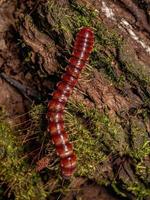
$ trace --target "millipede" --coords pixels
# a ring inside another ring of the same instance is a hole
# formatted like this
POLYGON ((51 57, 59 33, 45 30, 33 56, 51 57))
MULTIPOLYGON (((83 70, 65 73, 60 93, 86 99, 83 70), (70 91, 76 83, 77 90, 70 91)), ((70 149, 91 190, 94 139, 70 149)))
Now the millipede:
POLYGON ((48 126, 48 131, 50 132, 52 140, 55 146, 57 155, 60 157, 60 164, 62 175, 64 178, 68 178, 72 176, 76 168, 77 163, 77 159, 76 155, 73 150, 73 145, 69 141, 68 134, 65 129, 64 124, 64 110, 68 99, 72 92, 74 87, 76 84, 82 69, 83 69, 85 65, 89 58, 91 52, 93 48, 94 40, 94 34, 92 29, 88 27, 83 27, 77 34, 74 45, 73 50, 71 57, 68 62, 65 73, 62 75, 61 80, 56 86, 56 90, 54 91, 52 95, 52 99, 48 102, 48 111, 47 115, 49 123, 48 126))

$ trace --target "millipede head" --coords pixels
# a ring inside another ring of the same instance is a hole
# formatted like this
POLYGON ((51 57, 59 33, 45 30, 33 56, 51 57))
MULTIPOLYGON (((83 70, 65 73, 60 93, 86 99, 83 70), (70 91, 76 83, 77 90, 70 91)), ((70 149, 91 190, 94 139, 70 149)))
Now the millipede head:
POLYGON ((93 30, 89 27, 83 27, 77 34, 77 36, 81 36, 79 37, 85 36, 89 38, 94 38, 94 34, 93 30))

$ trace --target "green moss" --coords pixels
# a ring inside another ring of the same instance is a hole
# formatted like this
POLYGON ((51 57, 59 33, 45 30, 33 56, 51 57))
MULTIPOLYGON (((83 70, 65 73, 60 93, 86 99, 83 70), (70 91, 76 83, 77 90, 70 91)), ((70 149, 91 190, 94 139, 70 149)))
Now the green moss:
MULTIPOLYGON (((118 151, 123 154, 124 153, 127 151, 127 147, 126 138, 124 131, 117 121, 118 120, 112 119, 110 120, 107 114, 102 114, 96 109, 89 109, 85 107, 82 103, 78 102, 77 104, 74 102, 70 103, 69 105, 68 103, 68 108, 71 113, 74 113, 74 116, 76 118, 80 121, 75 124, 83 124, 88 131, 91 136, 95 138, 96 136, 97 145, 102 147, 100 148, 104 149, 107 148, 108 150, 112 152, 116 152, 118 151), (111 143, 111 147, 110 145, 111 143)), ((83 127, 79 129, 82 130, 83 127)), ((74 124, 73 122, 70 124, 74 124)), ((73 120, 71 119, 70 119, 71 121, 73 120)), ((72 115, 69 116, 72 116, 73 114, 72 115)))
POLYGON ((83 5, 78 4, 77 2, 73 0, 73 1, 71 0, 70 3, 70 7, 71 7, 73 12, 75 13, 75 17, 76 19, 75 24, 79 26, 79 27, 84 26, 92 26, 91 24, 93 19, 97 16, 97 13, 94 11, 89 9, 83 5))
POLYGON ((136 168, 136 174, 141 178, 139 179, 143 180, 143 183, 144 181, 146 185, 148 181, 149 184, 150 180, 150 168, 149 164, 148 157, 144 157, 146 158, 144 159, 140 162, 137 163, 136 168))
POLYGON ((42 119, 42 115, 44 115, 45 117, 46 112, 46 108, 43 104, 39 104, 37 105, 33 105, 31 108, 30 113, 29 113, 31 117, 33 122, 34 122, 34 124, 40 128, 42 125, 42 121, 43 123, 42 119))
POLYGON ((109 51, 109 48, 118 48, 123 44, 123 40, 122 37, 119 36, 115 31, 116 30, 111 30, 111 32, 107 29, 105 25, 100 21, 101 22, 99 22, 95 24, 94 23, 94 28, 96 29, 95 33, 96 39, 96 44, 98 45, 102 45, 100 46, 105 48, 107 47, 109 51))
MULTIPOLYGON (((98 163, 99 163, 106 159, 106 156, 104 156, 103 152, 100 151, 100 146, 99 146, 97 141, 90 135, 90 133, 82 123, 82 121, 81 119, 77 119, 76 116, 72 116, 74 115, 70 116, 69 117, 69 121, 74 124, 74 128, 75 130, 71 138, 74 142, 74 146, 77 154, 78 156, 78 164, 79 162, 78 174, 82 176, 86 176, 91 177, 94 175, 97 168, 98 163)), ((71 124, 70 126, 70 131, 71 129, 71 124)))
POLYGON ((133 49, 129 49, 127 45, 124 43, 119 49, 119 53, 118 51, 119 57, 119 64, 120 68, 124 73, 126 77, 126 78, 131 84, 136 82, 134 81, 136 81, 139 83, 139 87, 144 91, 143 96, 144 97, 142 97, 145 102, 148 102, 149 100, 149 93, 150 73, 149 67, 147 64, 147 66, 141 61, 138 60, 133 51, 133 49))
POLYGON ((96 67, 95 68, 99 70, 97 71, 103 72, 107 75, 107 79, 108 78, 114 82, 118 81, 117 80, 117 76, 112 66, 112 63, 114 59, 111 55, 105 55, 105 53, 100 51, 96 52, 97 50, 96 51, 94 50, 92 55, 91 58, 91 63, 90 63, 92 67, 96 67))
POLYGON ((139 184, 135 182, 136 183, 132 183, 132 184, 128 186, 128 190, 135 194, 136 195, 136 199, 139 200, 143 200, 145 198, 150 196, 150 189, 147 189, 143 186, 145 185, 140 184, 139 186, 139 184))
POLYGON ((98 183, 106 185, 110 184, 113 179, 114 175, 109 160, 109 155, 112 154, 125 155, 128 151, 128 147, 125 138, 124 132, 119 124, 115 121, 111 121, 106 114, 100 114, 97 109, 89 109, 85 107, 86 106, 79 102, 74 102, 70 101, 67 107, 67 111, 65 116, 66 120, 65 126, 66 124, 67 129, 70 133, 70 137, 74 144, 75 150, 78 156, 78 167, 77 174, 80 176, 85 176, 89 178, 94 178, 98 183))
POLYGON ((71 30, 73 29, 73 25, 72 23, 73 21, 72 16, 73 18, 72 14, 68 8, 69 7, 61 6, 60 6, 59 2, 55 1, 53 1, 49 0, 48 5, 48 11, 51 23, 51 27, 52 27, 51 31, 61 32, 63 33, 65 38, 68 42, 70 45, 71 43, 72 37, 71 30))
POLYGON ((0 180, 5 183, 8 184, 11 190, 14 194, 16 200, 26 200, 37 199, 37 195, 38 195, 38 199, 44 200, 46 197, 46 193, 39 177, 35 172, 34 169, 30 168, 22 157, 23 155, 23 151, 22 146, 20 142, 14 134, 8 125, 4 121, 0 121, 0 158, 1 162, 0 167, 0 180))
POLYGON ((148 134, 144 125, 138 118, 135 117, 131 119, 131 126, 132 142, 132 156, 137 159, 139 160, 143 160, 144 158, 150 154, 150 144, 148 134))

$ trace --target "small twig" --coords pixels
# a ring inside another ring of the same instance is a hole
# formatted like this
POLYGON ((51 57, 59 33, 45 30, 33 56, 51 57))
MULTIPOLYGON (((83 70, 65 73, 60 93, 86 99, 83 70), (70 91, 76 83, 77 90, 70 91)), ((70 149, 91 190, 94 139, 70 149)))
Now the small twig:
POLYGON ((13 79, 4 73, 2 71, 0 74, 0 77, 6 81, 8 83, 15 88, 25 97, 30 101, 32 102, 32 98, 37 99, 38 93, 38 92, 34 90, 30 90, 32 89, 28 87, 23 85, 18 81, 14 79, 13 79))

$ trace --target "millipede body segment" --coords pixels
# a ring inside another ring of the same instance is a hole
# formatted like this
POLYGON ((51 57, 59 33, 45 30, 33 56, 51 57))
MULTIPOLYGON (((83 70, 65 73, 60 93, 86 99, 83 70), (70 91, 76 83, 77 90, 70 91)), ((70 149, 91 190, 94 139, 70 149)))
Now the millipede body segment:
POLYGON ((65 105, 73 89, 76 84, 82 69, 85 65, 93 48, 94 40, 94 34, 90 27, 84 27, 78 32, 76 37, 72 55, 70 59, 65 73, 62 77, 60 82, 57 84, 57 88, 56 89, 52 95, 52 98, 48 104, 48 114, 47 114, 49 122, 48 130, 51 134, 52 140, 55 145, 57 154, 59 155, 62 174, 64 178, 69 178, 74 172, 76 167, 77 159, 76 155, 73 151, 73 147, 71 143, 70 143, 68 139, 68 135, 64 127, 64 111, 65 105))

